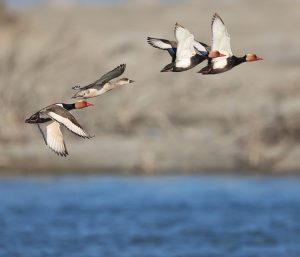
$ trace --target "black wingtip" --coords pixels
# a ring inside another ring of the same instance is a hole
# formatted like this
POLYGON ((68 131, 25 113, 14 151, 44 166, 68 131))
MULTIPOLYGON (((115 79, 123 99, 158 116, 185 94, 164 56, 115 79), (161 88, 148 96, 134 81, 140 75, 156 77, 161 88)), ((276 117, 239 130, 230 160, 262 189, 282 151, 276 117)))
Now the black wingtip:
POLYGON ((153 47, 157 48, 159 47, 155 46, 153 42, 151 41, 155 39, 154 38, 148 37, 147 38, 147 43, 153 47))
POLYGON ((220 21, 224 24, 223 20, 222 19, 218 13, 216 12, 215 12, 212 19, 212 25, 213 23, 216 19, 220 19, 220 21))

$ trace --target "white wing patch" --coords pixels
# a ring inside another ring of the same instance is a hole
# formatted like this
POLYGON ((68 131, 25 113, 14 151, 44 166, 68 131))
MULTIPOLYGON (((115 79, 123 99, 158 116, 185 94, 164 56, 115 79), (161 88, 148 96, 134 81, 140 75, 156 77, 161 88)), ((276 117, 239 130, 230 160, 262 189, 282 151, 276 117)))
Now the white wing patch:
POLYGON ((227 63, 227 58, 229 57, 225 56, 223 57, 213 58, 212 61, 213 65, 213 69, 224 69, 222 68, 226 67, 227 63))
POLYGON ((232 52, 230 45, 230 36, 228 32, 227 31, 226 27, 220 17, 216 14, 213 16, 212 29, 212 33, 213 37, 212 44, 212 50, 217 50, 223 54, 228 55, 226 56, 231 56, 233 55, 232 52))
POLYGON ((40 127, 39 123, 38 125, 39 129, 42 134, 44 140, 47 146, 57 154, 61 156, 67 156, 68 154, 61 130, 60 129, 60 124, 57 122, 55 121, 46 126, 46 135, 40 127))
POLYGON ((190 62, 190 58, 197 54, 194 48, 194 37, 188 30, 177 24, 176 23, 175 30, 175 35, 177 42, 178 40, 178 45, 176 57, 176 66, 180 68, 180 65, 184 65, 186 67, 188 66, 190 62))
POLYGON ((48 112, 48 115, 52 118, 58 122, 62 124, 68 129, 75 134, 84 138, 90 138, 90 136, 81 128, 76 125, 67 118, 63 117, 59 115, 54 112, 48 112))

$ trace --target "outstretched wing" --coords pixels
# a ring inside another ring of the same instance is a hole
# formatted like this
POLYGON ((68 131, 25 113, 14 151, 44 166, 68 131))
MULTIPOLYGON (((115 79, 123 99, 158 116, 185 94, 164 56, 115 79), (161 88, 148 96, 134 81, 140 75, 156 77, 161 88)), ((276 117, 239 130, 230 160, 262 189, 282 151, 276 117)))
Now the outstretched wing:
POLYGON ((113 79, 117 77, 118 77, 123 74, 126 68, 126 64, 122 64, 120 65, 114 69, 110 71, 104 75, 98 80, 94 82, 94 86, 101 86, 113 79))
POLYGON ((68 154, 68 153, 64 140, 62 133, 60 129, 60 124, 57 122, 55 121, 46 126, 46 132, 44 132, 40 126, 40 124, 37 124, 40 131, 43 137, 45 143, 50 149, 54 151, 57 155, 66 157, 68 154))
POLYGON ((102 88, 104 84, 117 77, 118 77, 123 74, 126 68, 126 64, 122 64, 120 65, 114 69, 105 74, 99 79, 92 83, 85 86, 75 86, 71 88, 74 90, 83 90, 91 88, 95 88, 100 89, 102 88))
POLYGON ((55 105, 47 110, 46 113, 49 117, 65 126, 70 131, 78 136, 85 138, 91 138, 91 136, 86 132, 84 130, 71 113, 62 107, 57 105, 55 105))
POLYGON ((213 39, 212 40, 212 50, 217 50, 223 54, 227 55, 228 56, 233 56, 232 51, 230 45, 230 36, 223 21, 217 13, 215 13, 212 20, 212 24, 211 26, 213 39))
POLYGON ((171 55, 172 59, 172 61, 175 61, 176 57, 177 46, 177 42, 164 39, 155 38, 147 37, 147 42, 152 46, 159 49, 163 50, 167 50, 170 55, 171 55))
POLYGON ((177 54, 176 58, 176 62, 180 62, 184 63, 187 62, 187 65, 190 61, 190 58, 195 55, 196 55, 196 52, 194 48, 194 37, 188 30, 177 23, 176 22, 175 29, 175 35, 176 39, 178 42, 177 54))
POLYGON ((147 42, 152 46, 156 48, 163 49, 161 50, 166 50, 170 48, 177 48, 177 42, 172 41, 164 39, 155 38, 147 37, 147 42))
POLYGON ((206 56, 208 55, 210 50, 210 46, 207 45, 201 42, 194 40, 194 44, 193 44, 195 49, 197 53, 201 55, 206 56))

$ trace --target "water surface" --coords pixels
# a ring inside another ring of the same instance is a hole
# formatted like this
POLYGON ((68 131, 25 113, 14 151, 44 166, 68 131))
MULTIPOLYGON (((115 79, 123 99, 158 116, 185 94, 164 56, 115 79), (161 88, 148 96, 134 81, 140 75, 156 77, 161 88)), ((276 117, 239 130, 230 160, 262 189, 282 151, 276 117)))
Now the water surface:
POLYGON ((95 256, 116 257, 197 257, 203 256, 216 257, 248 257, 252 256, 265 257, 300 256, 300 179, 291 177, 284 178, 189 177, 133 177, 129 178, 117 177, 69 177, 0 179, 0 256, 45 257, 49 256, 70 257, 91 257, 95 256))

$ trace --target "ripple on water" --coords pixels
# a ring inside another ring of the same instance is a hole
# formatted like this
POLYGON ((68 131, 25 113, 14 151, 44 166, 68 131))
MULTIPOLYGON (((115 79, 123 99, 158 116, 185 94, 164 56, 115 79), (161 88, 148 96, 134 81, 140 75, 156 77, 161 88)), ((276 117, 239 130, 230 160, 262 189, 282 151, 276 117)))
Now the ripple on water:
POLYGON ((34 178, 0 180, 0 256, 20 256, 24 257, 53 256, 120 256, 124 257, 203 256, 230 256, 235 257, 262 256, 283 257, 281 256, 300 257, 300 217, 299 179, 293 178, 268 178, 188 177, 129 178, 113 177, 64 177, 46 179, 34 178))

